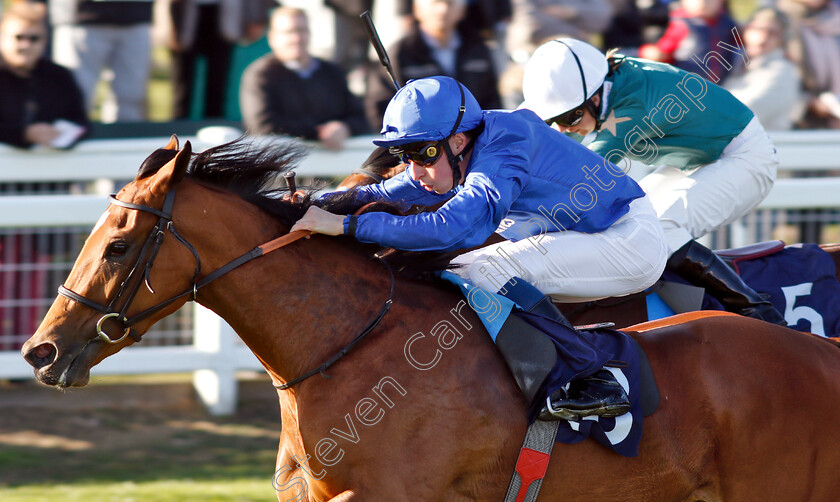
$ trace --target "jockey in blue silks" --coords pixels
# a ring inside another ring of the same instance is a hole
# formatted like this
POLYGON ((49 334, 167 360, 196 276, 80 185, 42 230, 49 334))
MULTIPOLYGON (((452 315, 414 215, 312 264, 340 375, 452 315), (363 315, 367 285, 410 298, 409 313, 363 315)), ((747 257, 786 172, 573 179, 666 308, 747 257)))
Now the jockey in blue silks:
MULTIPOLYGON (((463 254, 453 260, 454 272, 489 292, 538 291, 539 302, 513 298, 519 305, 550 309, 550 317, 562 320, 562 314, 542 295, 549 294, 564 301, 581 301, 632 294, 650 287, 661 275, 667 258, 667 244, 653 207, 640 187, 619 168, 572 140, 556 133, 532 111, 481 110, 474 97, 463 85, 448 77, 432 77, 411 81, 396 93, 386 110, 378 146, 387 147, 409 165, 405 172, 385 182, 355 188, 355 196, 361 203, 381 200, 425 206, 443 205, 434 211, 405 216, 371 212, 357 216, 335 215, 313 205, 291 230, 307 230, 332 235, 350 234, 360 241, 407 250, 453 250, 481 245, 496 231, 508 240, 463 254)), ((573 396, 551 396, 550 409, 572 408, 578 417, 593 414, 615 416, 626 411, 626 395, 608 371, 601 371, 573 396)))

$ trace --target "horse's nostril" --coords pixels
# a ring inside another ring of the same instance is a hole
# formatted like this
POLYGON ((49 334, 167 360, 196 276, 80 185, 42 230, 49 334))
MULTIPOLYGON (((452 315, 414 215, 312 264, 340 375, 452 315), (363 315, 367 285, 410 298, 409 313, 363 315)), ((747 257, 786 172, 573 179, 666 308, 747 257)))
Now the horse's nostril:
POLYGON ((56 355, 56 350, 54 346, 48 343, 44 343, 31 350, 24 358, 36 369, 40 369, 53 363, 56 355))

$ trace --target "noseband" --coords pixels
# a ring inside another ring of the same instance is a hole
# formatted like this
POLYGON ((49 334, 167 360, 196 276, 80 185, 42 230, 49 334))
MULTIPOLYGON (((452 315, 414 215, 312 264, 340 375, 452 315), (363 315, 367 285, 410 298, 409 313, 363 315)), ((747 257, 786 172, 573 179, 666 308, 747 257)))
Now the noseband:
MULTIPOLYGON (((130 335, 138 343, 141 339, 141 335, 131 332, 131 326, 145 319, 186 295, 190 295, 189 301, 195 301, 199 290, 206 285, 247 262, 271 252, 310 234, 308 231, 297 231, 287 234, 263 244, 238 257, 201 279, 197 280, 201 272, 201 261, 197 251, 175 228, 172 215, 175 193, 174 189, 167 193, 161 210, 142 205, 120 201, 115 195, 109 195, 109 202, 115 205, 152 214, 158 216, 158 221, 151 230, 134 265, 113 299, 106 306, 83 296, 61 285, 57 288, 59 294, 103 314, 96 326, 97 334, 91 340, 100 340, 109 344, 118 344, 130 335), (154 294, 150 281, 150 271, 162 244, 167 230, 194 255, 196 264, 191 287, 181 293, 174 296, 129 318, 127 313, 139 289, 141 282, 145 283, 150 292, 154 294), (112 317, 123 325, 124 332, 119 339, 112 339, 102 328, 104 321, 112 317), (126 291, 130 284, 130 289, 122 308, 116 313, 116 304, 126 291)), ((376 317, 346 346, 320 366, 284 384, 273 384, 277 389, 285 390, 316 374, 323 372, 342 357, 375 328, 389 310, 393 302, 395 279, 393 272, 388 263, 380 258, 390 275, 390 288, 389 297, 376 317)))

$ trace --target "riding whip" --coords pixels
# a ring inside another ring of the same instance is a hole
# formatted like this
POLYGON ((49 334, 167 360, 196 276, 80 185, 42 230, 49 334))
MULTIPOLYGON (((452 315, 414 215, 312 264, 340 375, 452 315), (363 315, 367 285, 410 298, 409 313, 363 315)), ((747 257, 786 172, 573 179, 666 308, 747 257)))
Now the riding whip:
POLYGON ((391 78, 396 90, 399 90, 401 86, 395 76, 393 70, 390 60, 375 27, 369 9, 360 15, 360 16, 364 24, 368 37, 376 52, 382 65, 385 69, 391 78))

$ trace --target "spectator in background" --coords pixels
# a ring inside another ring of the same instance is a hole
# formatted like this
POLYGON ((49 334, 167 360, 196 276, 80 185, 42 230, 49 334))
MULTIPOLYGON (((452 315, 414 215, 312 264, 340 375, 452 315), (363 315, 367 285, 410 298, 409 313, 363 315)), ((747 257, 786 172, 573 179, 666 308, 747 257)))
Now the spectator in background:
POLYGON ((632 56, 637 55, 639 47, 644 44, 643 33, 643 21, 642 14, 635 0, 610 0, 613 8, 613 14, 609 26, 604 30, 602 46, 609 49, 617 48, 624 54, 632 56))
POLYGON ((47 46, 46 6, 42 4, 16 3, 6 10, 0 18, 0 142, 20 147, 30 147, 34 145, 58 147, 62 148, 71 146, 83 133, 88 124, 81 92, 69 70, 42 58, 47 46))
POLYGON ((723 86, 754 112, 766 130, 787 130, 792 128, 794 115, 800 107, 800 77, 797 67, 787 59, 784 49, 787 29, 787 17, 775 8, 764 8, 756 11, 743 29, 743 40, 749 63, 731 74, 723 86))
POLYGON ((174 86, 173 118, 223 118, 224 114, 227 80, 233 47, 238 40, 254 41, 262 37, 272 0, 154 0, 154 35, 155 41, 169 48, 172 56, 172 78, 174 86), (196 74, 196 62, 203 57, 206 64, 203 79, 197 83, 196 74), (195 94, 204 93, 198 110, 191 109, 195 94))
POLYGON ((97 84, 104 68, 110 69, 113 79, 110 86, 114 97, 102 104, 101 122, 143 121, 147 116, 147 88, 151 67, 151 46, 150 35, 152 12, 152 0, 50 0, 48 4, 53 31, 52 57, 55 62, 72 70, 84 96, 88 113, 93 109, 97 84))
MULTIPOLYGON (((487 38, 492 38, 491 32, 496 28, 497 23, 509 20, 512 14, 511 0, 467 0, 466 12, 464 18, 470 20, 469 24, 461 27, 463 30, 474 30, 487 35, 487 38)), ((413 0, 396 0, 398 12, 410 18, 413 16, 413 0)), ((326 0, 331 4, 339 0, 326 0)))
POLYGON ((600 35, 608 26, 613 16, 613 6, 609 0, 512 0, 512 19, 508 29, 508 34, 506 43, 507 51, 514 62, 524 64, 536 48, 545 41, 562 35, 591 42, 594 35, 600 35))
POLYGON ((344 140, 350 136, 369 132, 361 102, 349 91, 344 70, 338 65, 314 57, 307 51, 310 35, 306 13, 298 8, 279 7, 272 14, 268 38, 272 52, 252 63, 244 72, 240 86, 240 105, 244 126, 251 134, 286 134, 320 141, 326 148, 336 150, 342 148, 344 140))
POLYGON ((806 103, 805 115, 799 126, 803 128, 840 128, 840 6, 832 0, 779 0, 777 7, 790 17, 793 32, 790 57, 800 66, 806 103))
MULTIPOLYGON (((413 0, 413 11, 416 22, 409 33, 389 49, 388 53, 397 77, 403 84, 409 80, 438 75, 451 76, 465 85, 473 94, 483 109, 501 108, 496 75, 489 49, 474 30, 459 31, 455 28, 463 18, 466 8, 466 0, 413 0)), ((381 127, 384 111, 395 92, 394 86, 384 69, 376 68, 369 73, 365 109, 370 125, 377 130, 381 127)))
POLYGON ((325 0, 325 4, 334 10, 336 16, 335 27, 335 38, 337 42, 335 45, 333 61, 340 64, 348 71, 358 68, 363 68, 367 61, 369 43, 365 29, 359 18, 360 14, 373 9, 374 0, 325 0))
POLYGON ((721 83, 735 64, 743 64, 739 57, 736 62, 736 53, 719 49, 718 42, 724 42, 733 47, 742 45, 736 42, 733 31, 737 26, 725 7, 725 0, 680 0, 680 6, 671 12, 669 24, 663 36, 654 44, 645 44, 640 49, 638 57, 671 64, 686 71, 697 73, 716 83, 721 83))

